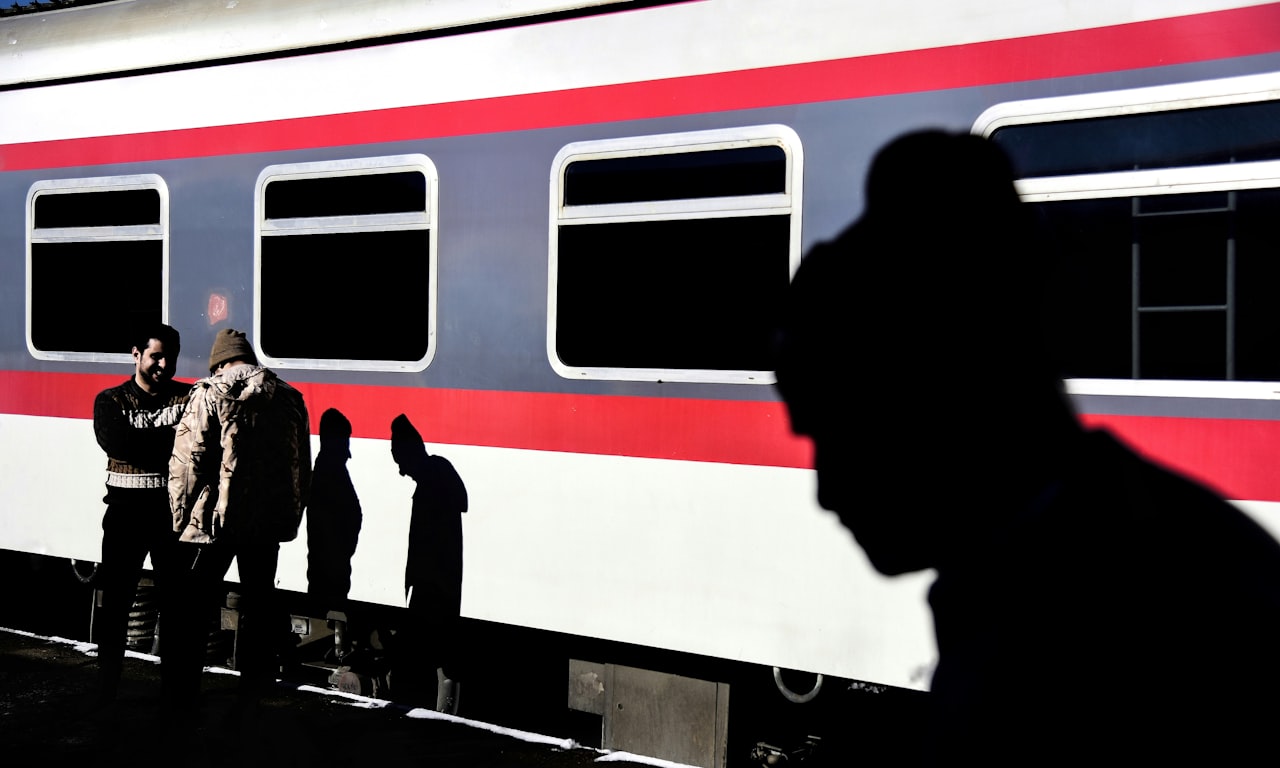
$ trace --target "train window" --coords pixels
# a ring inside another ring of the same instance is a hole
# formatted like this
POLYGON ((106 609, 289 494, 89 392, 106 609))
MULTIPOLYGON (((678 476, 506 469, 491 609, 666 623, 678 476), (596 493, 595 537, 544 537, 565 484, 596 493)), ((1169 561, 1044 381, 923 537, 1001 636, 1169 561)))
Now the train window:
POLYGON ((608 157, 571 163, 565 170, 564 205, 571 206, 786 193, 787 153, 779 146, 755 146, 708 151, 639 156, 608 157))
POLYGON ((1007 150, 1020 174, 1019 191, 1044 225, 1046 246, 1058 272, 1051 286, 1055 336, 1064 373, 1072 379, 1280 381, 1280 302, 1275 301, 1275 286, 1280 284, 1280 232, 1273 224, 1280 202, 1280 102, 1264 98, 1279 83, 1246 79, 1155 89, 1012 103, 991 109, 975 127, 1007 150))
POLYGON ((1222 163, 1280 159, 1280 101, 1215 106, 1173 111, 1114 115, 1078 120, 1007 126, 995 132, 991 138, 1007 152, 1019 176, 1036 177, 1168 167, 1210 165, 1222 163))
POLYGON ((553 166, 547 346, 552 367, 564 377, 629 380, 771 383, 770 332, 782 297, 799 259, 802 152, 797 135, 783 125, 744 128, 578 143, 562 148, 553 166))
POLYGON ((28 350, 39 359, 128 363, 131 334, 136 328, 168 320, 168 192, 161 177, 149 174, 125 176, 38 181, 29 189, 27 202, 26 323, 28 350))
POLYGON ((263 360, 280 367, 374 370, 423 370, 434 355, 436 264, 436 217, 437 179, 434 164, 424 155, 397 156, 272 166, 263 171, 258 180, 255 333, 263 360))
POLYGON ((1280 381, 1280 303, 1274 300, 1274 287, 1280 284, 1280 232, 1272 224, 1280 204, 1280 188, 1222 190, 1212 193, 1133 195, 1074 200, 1030 200, 1046 226, 1060 269, 1053 301, 1065 375, 1075 378, 1104 378, 1280 381))
POLYGON ((350 215, 355 216, 395 213, 411 213, 425 210, 427 203, 426 175, 419 171, 403 171, 364 175, 348 175, 273 181, 265 201, 265 218, 273 220, 350 215))

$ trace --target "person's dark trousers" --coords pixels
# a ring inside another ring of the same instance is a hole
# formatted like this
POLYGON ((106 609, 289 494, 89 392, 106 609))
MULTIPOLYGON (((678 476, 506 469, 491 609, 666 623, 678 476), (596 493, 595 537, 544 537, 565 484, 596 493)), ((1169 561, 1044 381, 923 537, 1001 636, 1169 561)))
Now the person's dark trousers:
POLYGON ((236 558, 239 572, 239 629, 236 654, 242 700, 255 701, 275 679, 277 642, 281 634, 289 631, 287 618, 279 608, 275 585, 279 546, 276 542, 261 543, 244 541, 225 534, 212 544, 203 545, 178 543, 173 571, 177 592, 173 611, 178 617, 167 626, 163 650, 162 676, 166 702, 175 713, 192 710, 197 704, 209 633, 217 625, 219 609, 225 597, 224 579, 231 562, 236 558))
POLYGON ((430 702, 434 702, 436 681, 435 670, 438 660, 430 641, 432 625, 430 613, 411 599, 399 631, 394 638, 390 682, 392 695, 396 701, 414 706, 425 706, 430 702))
POLYGON ((121 677, 129 614, 136 598, 137 589, 146 556, 150 553, 158 594, 162 628, 168 602, 167 572, 176 537, 173 531, 167 488, 120 488, 108 485, 105 500, 108 506, 103 518, 102 559, 93 583, 102 591, 102 605, 94 614, 93 636, 98 645, 99 699, 105 703, 115 698, 121 677))
POLYGON ((424 706, 437 704, 438 700, 438 684, 437 669, 442 670, 445 677, 456 682, 460 671, 457 664, 457 637, 460 623, 458 602, 446 591, 432 590, 430 585, 415 587, 406 612, 404 624, 396 640, 391 683, 392 694, 398 701, 424 706))
POLYGON ((174 547, 169 579, 173 595, 169 614, 164 623, 161 653, 161 672, 165 715, 171 718, 182 718, 196 708, 210 632, 218 618, 218 609, 223 599, 222 580, 226 567, 224 562, 219 570, 216 545, 201 545, 179 542, 174 547))
POLYGON ((283 638, 290 636, 289 620, 279 601, 275 583, 278 562, 279 544, 273 541, 240 540, 236 554, 240 580, 240 630, 237 662, 241 676, 240 685, 242 699, 255 700, 274 683, 279 666, 278 654, 283 638))

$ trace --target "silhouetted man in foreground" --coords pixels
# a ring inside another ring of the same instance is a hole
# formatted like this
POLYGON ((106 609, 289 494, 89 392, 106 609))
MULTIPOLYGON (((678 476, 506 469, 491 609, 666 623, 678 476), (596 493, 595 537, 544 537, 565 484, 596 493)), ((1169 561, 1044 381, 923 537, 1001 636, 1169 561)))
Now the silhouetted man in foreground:
POLYGON ((813 249, 794 278, 779 344, 778 381, 796 432, 813 438, 821 504, 836 513, 880 572, 891 575, 932 568, 939 573, 930 593, 940 657, 932 685, 933 715, 926 752, 929 763, 961 765, 1234 764, 1273 752, 1274 690, 1280 682, 1280 545, 1242 513, 1203 488, 1142 460, 1105 433, 1082 429, 1068 403, 1041 337, 1041 292, 1048 273, 1004 156, 981 137, 927 132, 903 137, 881 151, 869 172, 866 214, 834 241, 813 249))

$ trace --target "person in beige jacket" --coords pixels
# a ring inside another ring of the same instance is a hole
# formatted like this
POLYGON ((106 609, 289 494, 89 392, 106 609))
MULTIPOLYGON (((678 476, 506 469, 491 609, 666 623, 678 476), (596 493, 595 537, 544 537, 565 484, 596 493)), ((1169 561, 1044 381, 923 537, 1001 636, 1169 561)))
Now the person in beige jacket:
POLYGON ((241 673, 242 704, 255 705, 263 687, 274 681, 277 639, 288 635, 287 616, 276 606, 275 579, 280 543, 295 539, 306 503, 311 471, 309 419, 303 396, 269 369, 257 365, 257 356, 243 333, 226 328, 217 334, 209 358, 210 376, 195 383, 189 403, 179 423, 169 467, 169 492, 174 531, 178 534, 188 599, 177 626, 168 626, 166 653, 178 655, 185 661, 166 692, 176 714, 193 708, 197 699, 208 626, 223 594, 223 580, 233 557, 237 560, 239 576, 239 637, 236 663, 241 673))

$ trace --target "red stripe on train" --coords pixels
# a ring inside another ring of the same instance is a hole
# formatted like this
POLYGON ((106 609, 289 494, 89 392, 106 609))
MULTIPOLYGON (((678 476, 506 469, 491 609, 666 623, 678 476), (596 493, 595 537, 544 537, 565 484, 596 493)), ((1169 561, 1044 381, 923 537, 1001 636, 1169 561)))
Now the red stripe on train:
POLYGON ((1142 416, 1087 415, 1082 418, 1088 425, 1105 427, 1141 453, 1212 487, 1229 498, 1244 500, 1280 501, 1280 473, 1275 470, 1277 455, 1280 450, 1280 421, 1237 419, 1210 419, 1142 416))
POLYGON ((1003 40, 724 73, 375 111, 143 134, 0 145, 0 170, 15 170, 157 160, 431 138, 788 105, 1101 73, 1268 53, 1280 51, 1280 3, 1172 18, 1003 40))
MULTIPOLYGON (((783 467, 811 467, 810 443, 790 434, 784 408, 780 403, 517 392, 424 389, 420 388, 300 383, 311 413, 313 433, 324 408, 338 408, 352 421, 355 437, 389 438, 390 421, 402 411, 410 417, 428 442, 636 457, 783 467)), ((1280 502, 1280 473, 1273 468, 1280 448, 1280 421, 1099 415, 1085 415, 1087 425, 1106 427, 1142 453, 1210 485, 1229 498, 1280 502)), ((0 413, 35 416, 90 419, 95 393, 124 380, 122 376, 0 371, 0 413)))
MULTIPOLYGON (((338 408, 351 420, 355 437, 389 438, 392 418, 405 412, 429 443, 453 444, 780 467, 811 467, 811 449, 808 441, 792 436, 784 408, 780 403, 398 387, 297 383, 307 402, 315 434, 323 409, 338 408)), ((124 380, 123 376, 0 371, 0 414, 90 419, 95 394, 124 380)))

